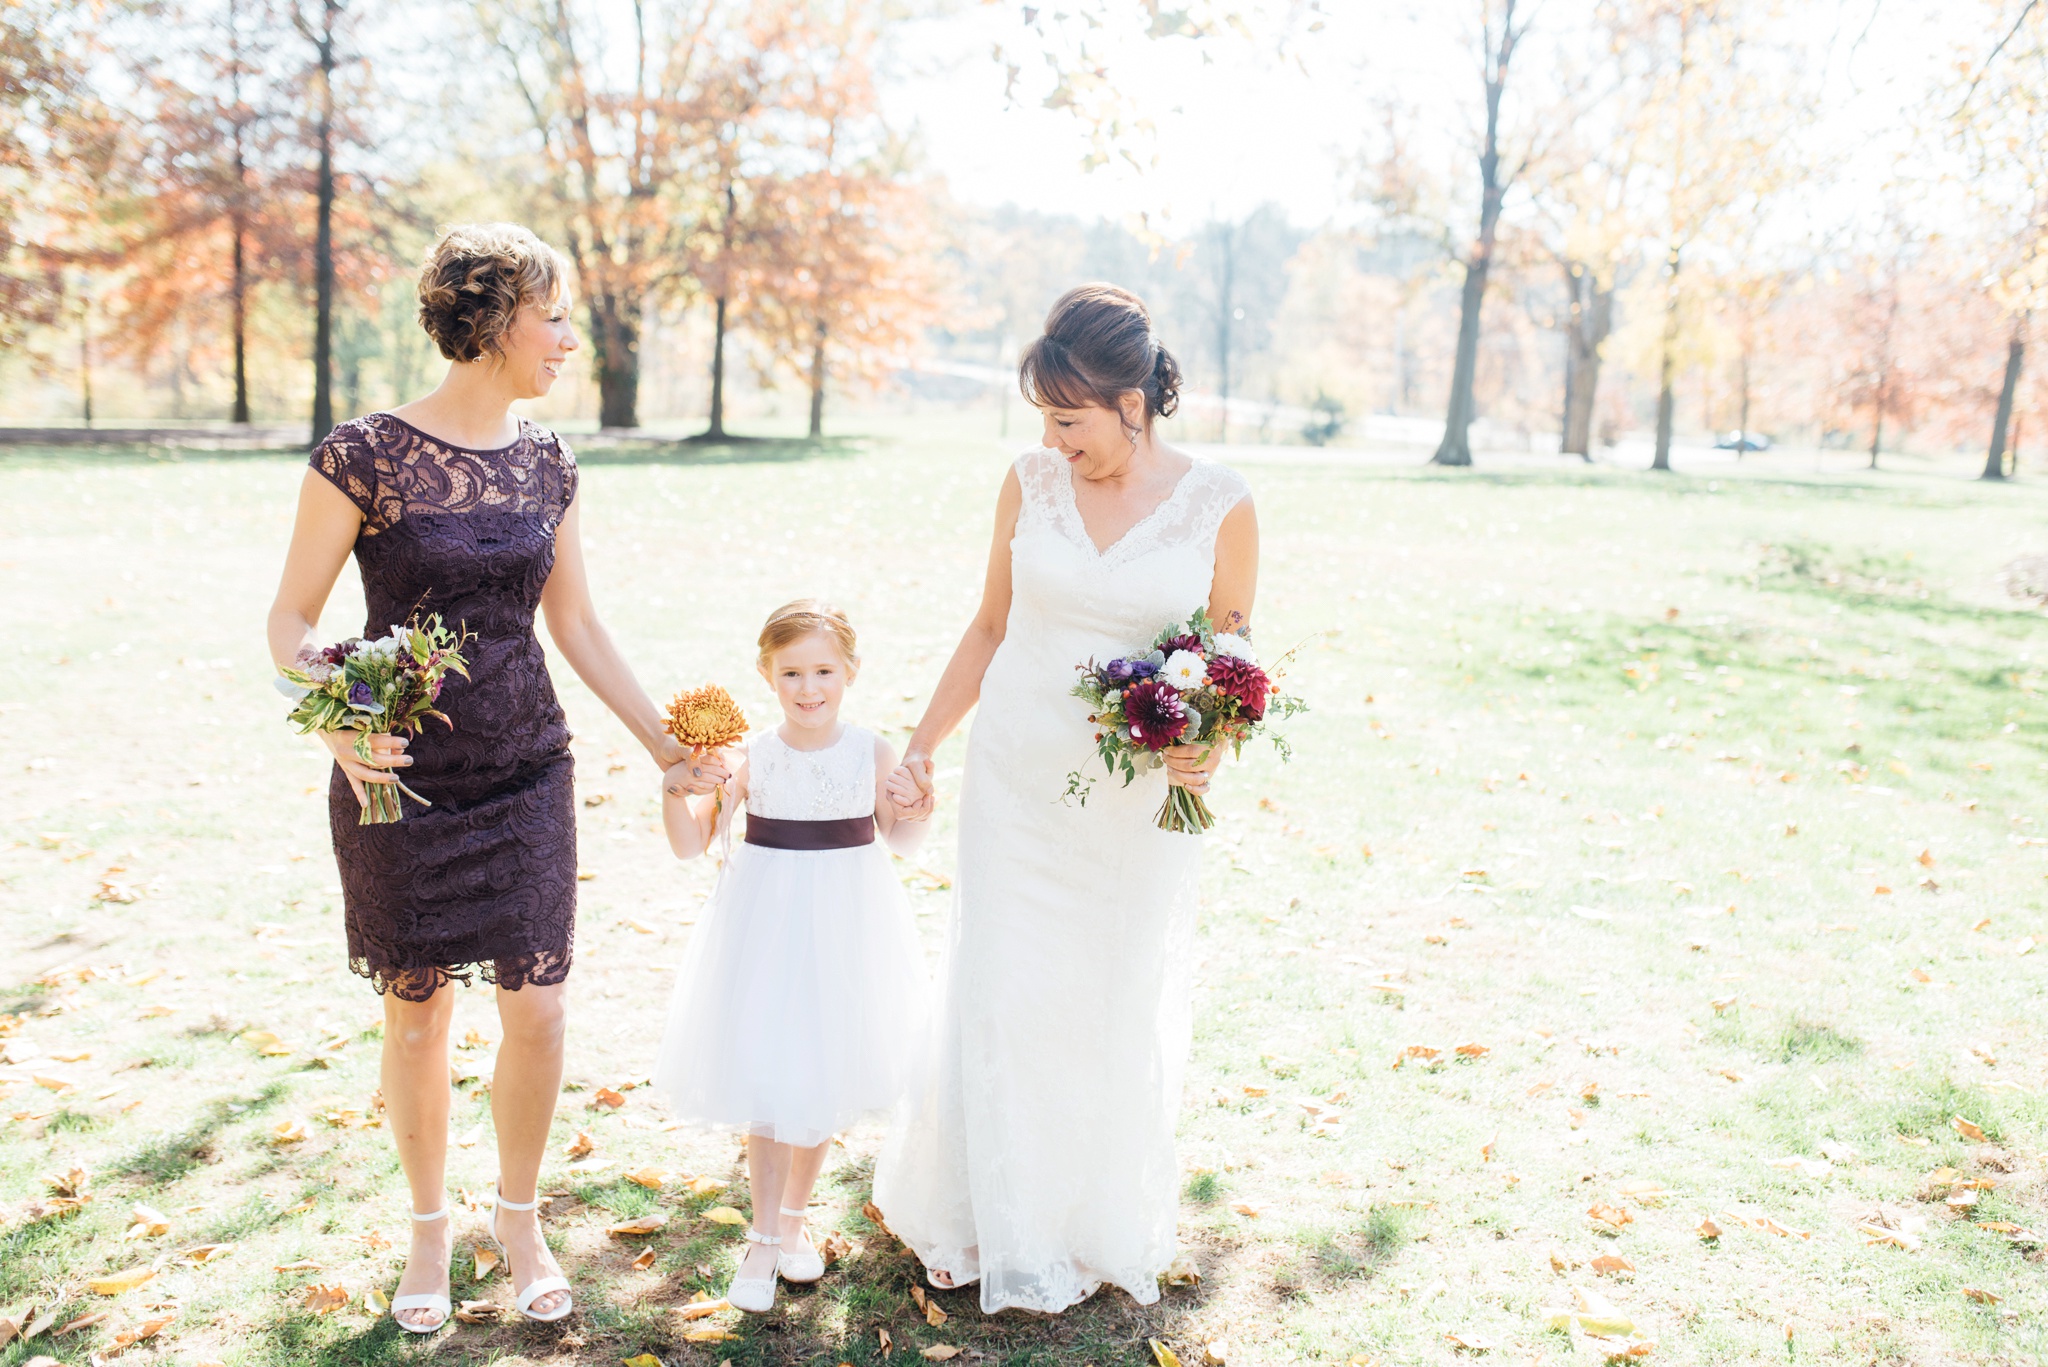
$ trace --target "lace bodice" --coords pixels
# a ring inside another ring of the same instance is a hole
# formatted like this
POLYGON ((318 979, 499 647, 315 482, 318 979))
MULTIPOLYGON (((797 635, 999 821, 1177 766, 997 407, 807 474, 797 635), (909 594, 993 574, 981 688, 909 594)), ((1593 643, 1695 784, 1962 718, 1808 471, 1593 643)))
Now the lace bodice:
POLYGON ((444 444, 392 415, 379 412, 339 424, 315 450, 311 463, 364 513, 363 536, 379 535, 409 514, 490 511, 519 514, 540 513, 550 534, 574 498, 578 475, 572 452, 551 432, 521 417, 516 442, 500 450, 476 451, 444 444))
POLYGON ((1088 533, 1076 503, 1073 469, 1057 451, 1045 447, 1021 457, 1015 465, 1023 495, 1018 531, 1043 528, 1067 539, 1106 573, 1160 550, 1191 547, 1213 552, 1214 538, 1225 516, 1246 495, 1247 487, 1237 472, 1214 462, 1196 459, 1167 498, 1106 550, 1098 550, 1088 533))
POLYGON ((848 725, 834 744, 819 751, 800 751, 786 744, 774 730, 763 734, 749 747, 746 808, 750 814, 780 820, 842 820, 871 815, 876 807, 875 738, 871 732, 848 725))

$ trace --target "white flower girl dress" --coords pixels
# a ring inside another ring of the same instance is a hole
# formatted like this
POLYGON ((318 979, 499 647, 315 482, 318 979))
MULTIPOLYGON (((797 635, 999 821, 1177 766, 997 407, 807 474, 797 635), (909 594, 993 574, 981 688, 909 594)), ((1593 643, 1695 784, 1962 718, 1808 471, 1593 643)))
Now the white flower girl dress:
POLYGON ((928 977, 905 895, 884 849, 874 838, 876 737, 848 725, 834 744, 817 751, 796 750, 771 730, 752 743, 747 762, 746 835, 731 851, 681 965, 652 1079, 681 1119, 706 1126, 743 1131, 800 1147, 814 1147, 865 1116, 886 1114, 904 1091, 925 1021, 928 977))

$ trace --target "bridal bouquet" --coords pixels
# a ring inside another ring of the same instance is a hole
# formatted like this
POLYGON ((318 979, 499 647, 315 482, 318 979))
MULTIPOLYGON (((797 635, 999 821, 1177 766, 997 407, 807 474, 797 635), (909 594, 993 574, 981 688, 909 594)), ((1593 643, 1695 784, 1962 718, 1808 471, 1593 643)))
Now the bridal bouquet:
MULTIPOLYGON (((1205 612, 1198 610, 1189 621, 1167 627, 1145 652, 1099 664, 1092 660, 1078 667, 1082 677, 1071 692, 1089 706, 1089 718, 1097 727, 1096 748, 1109 773, 1122 772, 1127 787, 1140 772, 1164 765, 1161 752, 1176 745, 1230 745, 1237 754, 1247 740, 1265 732, 1268 721, 1306 710, 1302 700, 1276 690, 1274 680, 1259 664, 1248 638, 1215 631, 1205 612)), ((1200 795, 1173 784, 1156 818, 1161 830, 1198 833, 1212 827, 1215 818, 1200 795)), ((1068 776, 1067 794, 1084 804, 1093 781, 1078 770, 1068 776)), ((1270 736, 1284 759, 1291 753, 1283 736, 1270 736)))
MULTIPOLYGON (((321 650, 303 649, 292 666, 281 666, 277 687, 295 702, 288 719, 301 733, 354 731, 356 754, 366 763, 371 760, 370 735, 400 732, 417 735, 425 718, 437 718, 452 727, 450 719, 434 707, 448 671, 469 675, 462 649, 473 636, 465 628, 458 633, 447 630, 438 614, 422 621, 416 617, 405 626, 392 626, 388 636, 375 640, 352 638, 321 650)), ((401 782, 367 784, 367 799, 359 819, 362 825, 395 822, 402 818, 400 791, 424 805, 432 804, 401 782)))

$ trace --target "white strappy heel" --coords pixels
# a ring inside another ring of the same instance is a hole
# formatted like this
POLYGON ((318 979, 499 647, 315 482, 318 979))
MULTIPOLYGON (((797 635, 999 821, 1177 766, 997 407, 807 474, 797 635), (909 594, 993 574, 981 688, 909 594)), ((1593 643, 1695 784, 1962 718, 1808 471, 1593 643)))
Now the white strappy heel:
MULTIPOLYGON (((390 1304, 391 1315, 401 1328, 411 1333, 423 1335, 436 1333, 452 1321, 452 1301, 448 1294, 415 1294, 396 1297, 390 1304), (430 1324, 417 1324, 398 1317, 401 1312, 411 1310, 437 1310, 441 1318, 430 1324)), ((450 1209, 445 1206, 438 1211, 427 1214, 408 1212, 412 1221, 419 1223, 428 1223, 447 1219, 450 1209)))
MULTIPOLYGON (((810 1284, 819 1281, 825 1273, 825 1263, 814 1245, 802 1252, 777 1253, 777 1272, 782 1279, 798 1284, 810 1284)), ((780 1215, 807 1221, 807 1211, 780 1207, 780 1215)))
MULTIPOLYGON (((530 1308, 536 1300, 553 1292, 569 1293, 571 1284, 563 1276, 539 1278, 516 1296, 515 1307, 520 1315, 531 1322, 552 1323, 566 1318, 574 1309, 573 1298, 565 1293, 563 1304, 552 1312, 536 1313, 530 1308)), ((497 1231, 497 1215, 500 1208, 523 1212, 538 1210, 539 1201, 516 1203, 506 1200, 494 1185, 490 1234, 506 1261, 508 1276, 511 1268, 509 1253, 497 1231)))
MULTIPOLYGON (((756 1278, 735 1277, 729 1285, 726 1299, 733 1307, 749 1313, 765 1313, 773 1308, 777 1289, 777 1275, 772 1273, 768 1277, 756 1278)), ((749 1242, 771 1247, 778 1247, 782 1241, 780 1236, 766 1236, 750 1228, 744 1234, 749 1242)), ((781 1255, 777 1254, 778 1270, 781 1255)))

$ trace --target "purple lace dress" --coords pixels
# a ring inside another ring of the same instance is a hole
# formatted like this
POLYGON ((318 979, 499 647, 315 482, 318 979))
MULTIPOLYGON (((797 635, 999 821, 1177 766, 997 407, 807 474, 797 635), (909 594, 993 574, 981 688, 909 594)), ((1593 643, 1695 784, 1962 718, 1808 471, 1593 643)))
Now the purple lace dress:
POLYGON ((366 635, 379 635, 418 611, 471 630, 470 679, 449 675, 438 703, 454 728, 430 720, 409 746, 405 782, 433 804, 427 808, 405 798, 402 822, 363 826, 351 786, 336 765, 329 789, 330 820, 346 911, 351 969, 405 1000, 423 1001, 450 979, 469 982, 472 969, 505 989, 564 981, 572 958, 577 863, 569 733, 534 632, 534 616, 554 561, 556 531, 577 490, 573 453, 551 432, 521 419, 519 438, 510 447, 482 452, 445 445, 389 414, 374 414, 338 425, 313 452, 309 464, 354 501, 365 517, 354 548, 367 601, 366 635))

